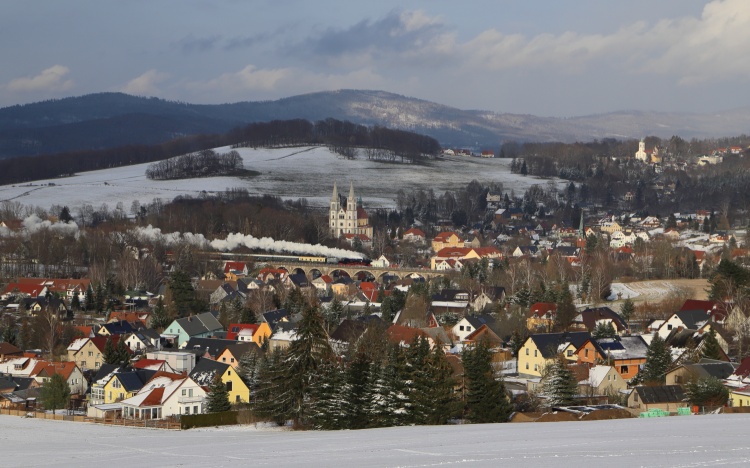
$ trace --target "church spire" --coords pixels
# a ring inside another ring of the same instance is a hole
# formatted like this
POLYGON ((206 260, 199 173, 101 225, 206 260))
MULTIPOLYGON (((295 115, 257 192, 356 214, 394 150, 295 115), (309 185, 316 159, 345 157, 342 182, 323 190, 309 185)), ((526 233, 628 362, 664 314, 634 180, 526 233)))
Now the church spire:
POLYGON ((355 198, 353 186, 353 182, 350 182, 349 200, 353 201, 355 198))
POLYGON ((331 200, 331 202, 338 202, 338 198, 337 187, 336 181, 334 181, 333 192, 331 200))

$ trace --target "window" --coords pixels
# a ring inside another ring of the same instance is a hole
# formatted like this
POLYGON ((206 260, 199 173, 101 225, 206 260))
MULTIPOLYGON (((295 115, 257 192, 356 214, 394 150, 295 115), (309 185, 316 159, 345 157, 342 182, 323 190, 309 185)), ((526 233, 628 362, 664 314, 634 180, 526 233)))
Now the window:
POLYGON ((187 390, 186 389, 182 389, 182 396, 186 396, 186 394, 187 390))
POLYGON ((529 354, 529 350, 530 349, 526 348, 526 353, 527 357, 529 354))
POLYGON ((228 370, 227 373, 227 375, 231 376, 231 370, 228 370))
POLYGON ((471 331, 472 329, 472 327, 470 326, 466 326, 466 331, 471 331))
POLYGON ((236 402, 240 402, 240 397, 238 394, 236 397, 236 402))
POLYGON ((538 350, 534 350, 534 357, 537 357, 538 353, 538 350))
POLYGON ((588 357, 589 355, 589 349, 585 349, 584 352, 584 357, 588 357))
POLYGON ((95 362, 95 368, 99 369, 98 368, 100 367, 100 363, 99 362, 95 362))
POLYGON ((682 379, 680 375, 676 375, 674 381, 675 379, 675 384, 680 384, 682 383, 682 379))
POLYGON ((668 324, 667 327, 668 330, 672 330, 673 326, 672 324, 668 324))
POLYGON ((234 382, 230 381, 226 383, 227 391, 231 392, 233 387, 233 383, 234 382))
POLYGON ((570 357, 573 355, 573 350, 569 349, 567 351, 567 356, 570 357))
POLYGON ((89 351, 88 354, 89 357, 93 357, 93 353, 94 355, 93 351, 89 351))
POLYGON ((233 363, 235 362, 235 359, 234 358, 230 358, 230 362, 233 363))
POLYGON ((464 331, 464 326, 460 325, 462 326, 459 326, 459 330, 462 331, 464 331))
POLYGON ((622 366, 621 369, 621 374, 627 374, 628 372, 628 366, 622 366))
POLYGON ((226 357, 223 357, 222 360, 222 362, 226 362, 226 357))
POLYGON ((535 364, 534 367, 534 371, 538 371, 538 364, 535 364))
POLYGON ((528 371, 529 367, 529 365, 528 361, 525 365, 525 367, 528 371))
POLYGON ((187 406, 185 408, 185 414, 188 415, 190 414, 190 408, 191 407, 187 406))
POLYGON ((191 388, 189 389, 188 390, 188 397, 193 397, 193 389, 191 388))
POLYGON ((193 408, 194 414, 198 414, 199 412, 198 406, 194 406, 193 408))

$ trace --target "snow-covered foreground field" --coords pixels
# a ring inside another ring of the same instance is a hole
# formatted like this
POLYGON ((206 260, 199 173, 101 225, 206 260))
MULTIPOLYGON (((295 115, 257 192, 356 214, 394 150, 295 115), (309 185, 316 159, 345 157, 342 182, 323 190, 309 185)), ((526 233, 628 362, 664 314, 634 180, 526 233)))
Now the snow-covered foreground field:
MULTIPOLYGON (((90 204, 98 208, 103 202, 114 208, 119 201, 127 212, 134 199, 145 205, 157 197, 167 201, 179 195, 198 196, 202 191, 214 192, 236 187, 246 188, 252 194, 272 194, 288 199, 307 198, 310 205, 327 206, 335 178, 344 194, 348 192, 349 181, 353 182, 358 196, 362 196, 366 208, 392 207, 397 190, 434 189, 436 195, 465 186, 474 178, 485 184, 492 182, 502 182, 506 191, 513 189, 520 195, 529 187, 536 184, 546 185, 549 181, 531 177, 524 177, 510 172, 511 160, 453 157, 431 162, 427 166, 392 164, 370 161, 363 157, 353 160, 347 160, 321 147, 303 147, 299 148, 260 149, 244 148, 238 149, 246 168, 260 172, 259 176, 246 180, 235 177, 219 177, 166 181, 152 181, 145 177, 146 164, 81 173, 72 177, 37 181, 30 184, 0 186, 0 200, 16 200, 26 205, 34 205, 49 208, 52 204, 67 205, 72 208, 90 204)), ((565 185, 564 181, 555 180, 560 189, 565 185)), ((218 148, 219 153, 228 152, 230 148, 218 148)))
POLYGON ((450 426, 436 427, 410 427, 334 432, 266 432, 247 427, 216 428, 179 432, 103 426, 80 423, 28 419, 0 415, 0 465, 4 467, 46 466, 105 467, 185 466, 207 467, 237 466, 374 467, 419 467, 451 465, 501 467, 696 467, 722 465, 746 466, 750 465, 750 445, 746 433, 750 420, 750 415, 742 414, 603 421, 450 426))

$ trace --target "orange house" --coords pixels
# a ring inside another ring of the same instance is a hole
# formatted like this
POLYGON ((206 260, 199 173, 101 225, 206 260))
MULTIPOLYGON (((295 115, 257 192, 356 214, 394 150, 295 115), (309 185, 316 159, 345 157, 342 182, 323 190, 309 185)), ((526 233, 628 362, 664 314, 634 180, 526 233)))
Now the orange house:
POLYGON ((577 350, 578 362, 591 366, 609 362, 625 380, 631 379, 637 375, 641 366, 645 364, 646 360, 647 345, 639 335, 631 337, 624 337, 593 339, 586 340, 577 350))

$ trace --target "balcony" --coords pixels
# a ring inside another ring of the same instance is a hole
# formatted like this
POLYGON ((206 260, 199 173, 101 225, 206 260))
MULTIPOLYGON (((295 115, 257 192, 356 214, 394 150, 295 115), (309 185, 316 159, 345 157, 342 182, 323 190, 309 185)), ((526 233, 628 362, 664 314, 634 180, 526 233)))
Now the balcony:
POLYGON ((204 397, 202 396, 180 396, 182 397, 178 397, 178 404, 185 404, 200 403, 204 401, 204 397))

